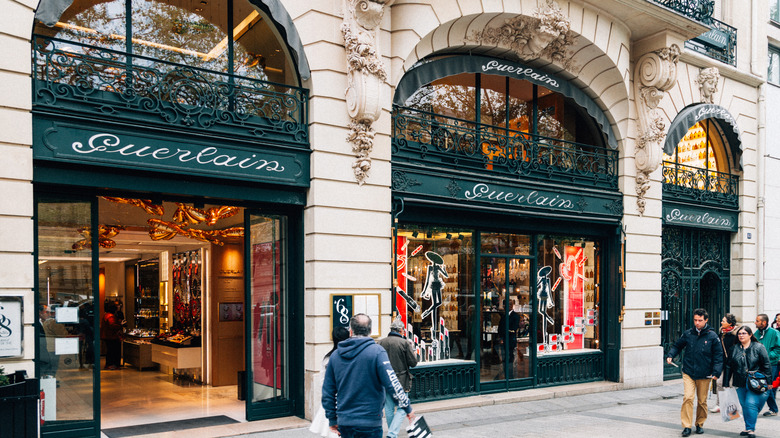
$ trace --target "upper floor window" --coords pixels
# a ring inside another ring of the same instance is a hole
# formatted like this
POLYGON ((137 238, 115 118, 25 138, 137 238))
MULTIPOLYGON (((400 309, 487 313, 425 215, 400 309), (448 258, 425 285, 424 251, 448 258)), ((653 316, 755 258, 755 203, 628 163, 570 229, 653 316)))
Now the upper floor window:
POLYGON ((769 1, 770 5, 770 18, 771 20, 776 22, 780 22, 780 0, 771 0, 769 1))
POLYGON ((772 83, 776 85, 780 85, 780 48, 770 46, 768 52, 768 82, 772 83))
POLYGON ((62 46, 67 51, 78 55, 99 56, 103 49, 132 54, 132 65, 153 66, 159 70, 170 70, 166 63, 181 64, 216 72, 234 74, 239 76, 290 85, 297 85, 297 75, 286 47, 275 28, 266 17, 246 0, 217 0, 197 2, 167 2, 156 0, 75 0, 51 29, 38 21, 33 32, 43 37, 57 38, 72 43, 62 46))

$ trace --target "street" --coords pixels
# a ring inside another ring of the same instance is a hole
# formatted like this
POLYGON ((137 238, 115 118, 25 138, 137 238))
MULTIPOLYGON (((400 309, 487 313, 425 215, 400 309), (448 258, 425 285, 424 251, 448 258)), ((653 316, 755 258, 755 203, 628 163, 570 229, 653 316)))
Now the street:
MULTIPOLYGON (((426 404, 420 404, 419 410, 430 425, 435 437, 486 437, 572 437, 576 436, 595 437, 679 437, 682 429, 679 418, 682 395, 682 382, 678 380, 659 387, 606 392, 486 406, 427 412, 426 404)), ((721 420, 719 413, 710 413, 704 426, 705 436, 737 437, 744 427, 742 419, 726 423, 721 420)), ((780 417, 759 417, 756 433, 758 437, 780 437, 780 417)), ((285 438, 311 438, 316 436, 303 428, 251 434, 241 436, 285 438)), ((714 405, 714 396, 708 402, 714 405)), ((402 432, 401 437, 406 437, 406 433, 402 432)))

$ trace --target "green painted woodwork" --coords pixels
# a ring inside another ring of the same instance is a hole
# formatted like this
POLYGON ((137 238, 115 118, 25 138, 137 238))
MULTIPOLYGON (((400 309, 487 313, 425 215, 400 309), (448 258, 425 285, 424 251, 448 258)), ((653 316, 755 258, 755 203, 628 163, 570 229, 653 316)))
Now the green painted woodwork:
POLYGON ((623 208, 622 197, 620 193, 559 187, 540 184, 527 184, 521 185, 509 181, 482 177, 472 174, 440 171, 432 172, 427 168, 405 164, 393 163, 392 186, 394 193, 399 194, 403 193, 407 198, 419 197, 424 199, 456 204, 462 208, 487 208, 498 209, 509 212, 520 212, 524 214, 575 218, 586 216, 589 220, 616 221, 622 216, 623 208))
POLYGON ((601 380, 605 377, 604 352, 596 352, 594 353, 583 353, 572 355, 546 355, 538 358, 537 371, 537 386, 548 386, 579 383, 601 380))
POLYGON ((739 211, 726 211, 704 206, 705 207, 687 205, 665 202, 663 206, 663 219, 665 225, 671 225, 703 228, 733 232, 738 232, 738 223, 739 211))
POLYGON ((451 364, 444 366, 435 366, 429 365, 412 368, 413 384, 409 396, 413 402, 419 402, 467 396, 477 394, 477 382, 479 375, 477 365, 473 362, 465 362, 461 364, 451 364))
POLYGON ((78 122, 39 115, 33 121, 34 132, 33 151, 35 159, 53 161, 60 163, 89 164, 108 167, 223 178, 304 187, 309 185, 309 151, 268 145, 262 146, 222 139, 175 135, 163 131, 148 129, 135 129, 103 123, 78 122))
MULTIPOLYGON (((717 327, 719 319, 730 310, 730 265, 731 233, 726 231, 664 225, 662 232, 662 295, 661 310, 667 313, 667 318, 661 323, 662 345, 666 354, 673 343, 677 341, 685 330, 693 326, 693 309, 704 308, 710 315, 710 325, 717 327)), ((682 370, 664 363, 664 378, 679 377, 682 370)), ((681 363, 683 357, 678 355, 677 362, 681 363)))

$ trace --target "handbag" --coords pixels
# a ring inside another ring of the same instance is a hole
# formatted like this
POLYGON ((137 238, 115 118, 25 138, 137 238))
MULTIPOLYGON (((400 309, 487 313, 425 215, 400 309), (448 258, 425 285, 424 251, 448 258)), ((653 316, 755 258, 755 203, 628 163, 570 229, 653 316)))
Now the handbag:
POLYGON ((409 438, 429 438, 433 436, 431 431, 425 420, 422 416, 418 416, 407 428, 407 433, 409 438))
POLYGON ((749 371, 747 375, 746 384, 746 388, 755 393, 760 395, 765 393, 769 388, 769 382, 767 376, 760 372, 756 371, 749 371))

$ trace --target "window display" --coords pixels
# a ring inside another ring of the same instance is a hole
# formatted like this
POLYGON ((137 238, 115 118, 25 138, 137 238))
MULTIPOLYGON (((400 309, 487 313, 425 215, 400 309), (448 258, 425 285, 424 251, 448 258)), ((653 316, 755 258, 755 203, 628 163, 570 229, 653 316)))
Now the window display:
POLYGON ((413 343, 420 362, 452 359, 472 359, 473 353, 471 330, 474 314, 475 304, 471 278, 474 265, 474 250, 471 231, 424 227, 412 227, 399 230, 396 245, 396 267, 397 281, 395 306, 399 317, 407 326, 407 335, 413 343))
POLYGON ((599 349, 599 294, 600 258, 598 242, 581 238, 558 236, 540 236, 538 243, 537 273, 536 277, 537 315, 538 326, 537 335, 537 354, 541 355, 562 352, 574 352, 599 349))

